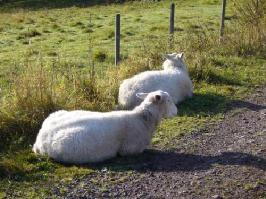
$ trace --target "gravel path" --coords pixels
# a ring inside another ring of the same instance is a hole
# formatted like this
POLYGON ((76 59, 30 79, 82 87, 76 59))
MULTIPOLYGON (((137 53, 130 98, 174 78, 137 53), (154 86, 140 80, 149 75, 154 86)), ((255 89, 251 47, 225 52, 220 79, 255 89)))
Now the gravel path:
POLYGON ((70 184, 66 186, 62 184, 53 191, 58 197, 65 198, 176 198, 180 199, 184 198, 188 199, 197 198, 212 198, 216 199, 223 198, 245 198, 249 199, 266 198, 266 87, 258 89, 250 98, 245 101, 239 101, 232 103, 231 110, 225 115, 225 119, 221 122, 185 136, 173 142, 176 147, 168 151, 158 150, 151 150, 146 152, 142 155, 121 160, 121 158, 109 163, 97 167, 98 171, 81 179, 75 179, 70 184))

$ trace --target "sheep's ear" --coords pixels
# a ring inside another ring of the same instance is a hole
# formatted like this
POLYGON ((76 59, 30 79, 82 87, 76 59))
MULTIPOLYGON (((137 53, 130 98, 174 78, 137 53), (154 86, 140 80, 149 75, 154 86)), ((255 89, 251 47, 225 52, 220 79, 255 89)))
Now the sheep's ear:
POLYGON ((147 97, 148 93, 136 93, 136 97, 137 97, 143 100, 147 97))
POLYGON ((153 98, 153 102, 157 103, 161 101, 162 100, 162 96, 157 94, 157 96, 156 94, 153 98))
POLYGON ((182 59, 183 59, 184 55, 183 51, 182 53, 177 54, 177 58, 178 57, 182 59))
POLYGON ((159 95, 155 95, 155 99, 156 101, 160 101, 161 100, 161 96, 159 95))

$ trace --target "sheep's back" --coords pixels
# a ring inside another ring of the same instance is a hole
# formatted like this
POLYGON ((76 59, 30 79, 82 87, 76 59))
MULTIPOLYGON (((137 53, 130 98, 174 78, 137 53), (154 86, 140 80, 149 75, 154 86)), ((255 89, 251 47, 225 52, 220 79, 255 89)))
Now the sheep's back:
POLYGON ((180 95, 184 95, 183 93, 187 92, 187 88, 184 87, 190 87, 191 82, 187 74, 183 73, 182 71, 174 70, 167 71, 149 71, 141 73, 129 79, 123 81, 120 87, 119 92, 119 104, 127 108, 132 108, 141 103, 141 100, 136 97, 136 93, 141 92, 150 92, 158 90, 162 90, 168 92, 172 96, 175 103, 177 103, 184 98, 180 99, 180 95), (182 92, 182 94, 179 93, 182 92))
POLYGON ((69 112, 66 112, 58 118, 53 115, 45 120, 37 138, 33 150, 42 154, 46 154, 58 161, 75 163, 94 162, 101 161, 101 160, 115 156, 120 145, 120 135, 123 130, 123 117, 117 113, 104 113, 81 111, 73 111, 69 112))

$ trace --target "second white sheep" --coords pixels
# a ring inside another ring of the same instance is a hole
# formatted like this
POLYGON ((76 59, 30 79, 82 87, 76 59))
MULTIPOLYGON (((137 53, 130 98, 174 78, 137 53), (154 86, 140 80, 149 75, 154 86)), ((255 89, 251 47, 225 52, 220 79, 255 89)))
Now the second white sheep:
POLYGON ((124 80, 120 86, 119 90, 119 94, 118 101, 121 106, 126 109, 131 109, 140 104, 142 102, 136 97, 136 93, 141 92, 152 92, 158 90, 162 90, 168 92, 172 97, 175 104, 177 104, 185 99, 185 98, 193 96, 193 85, 188 73, 187 68, 183 60, 183 53, 178 54, 176 53, 166 55, 166 60, 163 64, 163 70, 151 71, 146 71, 136 75, 129 79, 124 80))

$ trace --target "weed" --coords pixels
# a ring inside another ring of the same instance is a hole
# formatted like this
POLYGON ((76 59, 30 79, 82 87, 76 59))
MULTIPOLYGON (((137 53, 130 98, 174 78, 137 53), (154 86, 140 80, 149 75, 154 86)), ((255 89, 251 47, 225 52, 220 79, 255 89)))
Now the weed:
POLYGON ((72 25, 74 26, 81 26, 85 25, 81 22, 77 22, 72 25))
POLYGON ((59 54, 56 52, 48 52, 47 55, 50 56, 57 56, 59 54))
POLYGON ((184 31, 184 29, 179 27, 175 27, 174 30, 174 31, 178 32, 179 30, 179 32, 184 31))
POLYGON ((150 30, 151 32, 156 31, 167 31, 167 27, 165 26, 154 26, 150 28, 150 30))
POLYGON ((43 29, 43 31, 41 32, 46 33, 51 33, 51 31, 47 29, 43 29))
POLYGON ((130 31, 126 31, 125 34, 128 36, 132 36, 136 34, 130 31))
POLYGON ((31 37, 41 36, 42 34, 38 31, 35 29, 31 30, 30 30, 20 33, 20 35, 16 38, 19 40, 27 38, 33 38, 31 37))
POLYGON ((110 30, 107 34, 107 35, 106 39, 110 39, 114 38, 115 34, 116 33, 112 30, 110 30))
POLYGON ((250 191, 254 189, 254 185, 250 183, 246 184, 244 186, 245 191, 250 191))
MULTIPOLYGON (((34 24, 35 22, 36 21, 31 18, 27 18, 26 20, 26 24, 34 24)), ((22 21, 21 20, 21 22, 22 22, 22 21)))
POLYGON ((97 51, 96 53, 95 51, 94 57, 97 61, 102 62, 104 62, 107 57, 106 53, 105 52, 97 51))
POLYGON ((85 28, 83 32, 86 33, 90 33, 94 32, 93 29, 89 28, 86 28, 86 30, 85 28))

